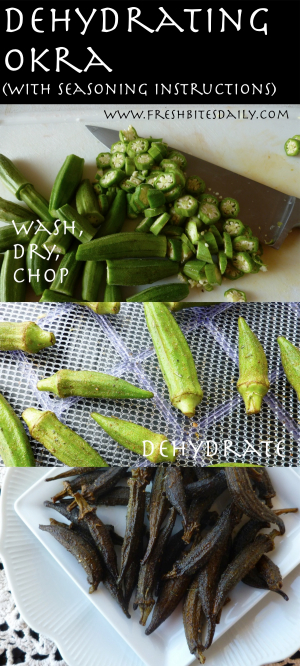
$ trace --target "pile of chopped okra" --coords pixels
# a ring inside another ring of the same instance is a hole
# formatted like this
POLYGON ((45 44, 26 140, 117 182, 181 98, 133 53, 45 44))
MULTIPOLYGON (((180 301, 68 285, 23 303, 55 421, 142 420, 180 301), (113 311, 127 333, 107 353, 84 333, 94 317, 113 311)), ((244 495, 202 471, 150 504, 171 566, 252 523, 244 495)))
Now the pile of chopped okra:
MULTIPOLYGON (((230 197, 220 198, 207 189, 204 180, 198 175, 186 176, 187 160, 179 151, 170 149, 162 139, 140 138, 133 127, 129 126, 128 131, 120 131, 120 140, 111 146, 111 152, 101 152, 96 159, 98 170, 93 184, 87 179, 82 180, 84 160, 76 155, 68 155, 55 180, 48 203, 6 156, 0 154, 0 179, 18 199, 27 205, 28 209, 8 201, 0 200, 0 220, 9 225, 0 228, 0 250, 3 262, 0 278, 0 300, 25 300, 26 280, 15 281, 24 276, 42 300, 71 301, 81 282, 81 301, 98 302, 100 288, 104 288, 103 302, 122 301, 122 286, 148 285, 176 275, 180 282, 152 286, 127 299, 131 301, 179 301, 188 297, 190 287, 198 287, 209 292, 225 278, 235 280, 243 275, 267 270, 262 258, 263 250, 259 240, 239 218, 239 202, 230 197), (126 218, 138 221, 134 231, 121 231, 126 218), (49 268, 49 254, 62 256, 61 265, 49 268), (24 244, 24 256, 15 259, 14 243, 24 244), (37 226, 39 219, 44 226, 37 226)), ((245 293, 236 289, 228 289, 224 294, 231 301, 246 301, 245 293)))

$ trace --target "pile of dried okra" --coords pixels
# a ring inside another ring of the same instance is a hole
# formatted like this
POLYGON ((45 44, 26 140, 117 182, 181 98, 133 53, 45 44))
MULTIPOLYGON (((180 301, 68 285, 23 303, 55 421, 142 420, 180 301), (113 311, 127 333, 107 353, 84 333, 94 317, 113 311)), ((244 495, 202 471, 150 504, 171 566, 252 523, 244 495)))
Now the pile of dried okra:
MULTIPOLYGON (((169 149, 162 139, 140 138, 133 127, 129 126, 128 131, 120 131, 120 140, 111 146, 111 152, 100 153, 97 158, 97 170, 94 185, 87 179, 82 180, 84 160, 74 154, 68 155, 55 180, 49 202, 36 191, 34 187, 6 156, 0 154, 0 178, 17 199, 26 204, 28 208, 0 199, 0 221, 8 224, 0 229, 0 258, 3 262, 0 277, 0 301, 24 301, 27 279, 41 301, 72 301, 76 286, 81 276, 81 301, 98 301, 100 288, 104 287, 104 301, 123 301, 121 286, 147 285, 177 275, 182 282, 151 287, 127 299, 131 301, 180 301, 188 296, 190 285, 210 291, 224 279, 234 280, 245 274, 267 270, 261 258, 263 251, 258 239, 239 218, 239 202, 229 197, 221 199, 206 190, 205 181, 198 175, 186 176, 187 159, 180 152, 169 149), (134 231, 122 232, 126 217, 139 221, 134 231), (50 267, 49 257, 63 255, 59 267, 50 267), (19 244, 18 258, 15 258, 14 245, 19 244)), ((245 292, 229 288, 224 295, 231 301, 246 301, 245 292)))
POLYGON ((288 597, 282 590, 282 579, 279 568, 266 554, 275 549, 275 537, 285 534, 285 526, 280 514, 296 512, 298 508, 284 508, 272 510, 272 499, 276 494, 266 468, 226 468, 222 469, 165 467, 137 468, 130 471, 126 468, 115 467, 108 470, 76 468, 45 480, 76 477, 63 482, 63 489, 44 505, 71 521, 69 525, 50 518, 50 525, 40 525, 40 529, 49 533, 76 558, 87 574, 90 594, 96 591, 101 581, 129 619, 129 603, 136 589, 132 610, 140 610, 140 624, 145 626, 152 611, 152 616, 145 632, 148 637, 169 617, 183 599, 183 622, 189 650, 202 664, 206 661, 204 653, 212 643, 216 627, 231 590, 241 581, 252 587, 276 592, 288 602, 288 597), (115 533, 113 525, 105 525, 105 506, 128 506, 124 539, 115 533), (176 532, 175 522, 178 515, 182 520, 182 529, 176 532), (115 545, 121 546, 120 565, 118 566, 115 545), (220 497, 221 513, 215 510, 215 501, 220 497), (277 526, 267 533, 258 534, 262 529, 277 526), (95 512, 96 505, 100 507, 101 519, 95 512), (127 485, 118 485, 123 479, 128 479, 127 485), (152 481, 151 494, 145 490, 152 481))
MULTIPOLYGON (((168 389, 171 404, 189 418, 195 418, 195 411, 204 396, 198 379, 196 366, 189 346, 173 315, 164 303, 144 303, 145 317, 163 377, 168 389)), ((21 414, 32 437, 39 442, 59 460, 68 466, 81 465, 107 466, 106 461, 80 436, 61 422, 52 410, 42 411, 30 406, 21 414)), ((127 398, 144 400, 153 398, 153 393, 119 378, 99 372, 63 369, 37 383, 37 390, 51 392, 61 398, 75 396, 121 400, 127 398)), ((260 413, 262 401, 270 386, 267 361, 263 347, 244 319, 239 316, 239 378, 236 386, 244 401, 247 415, 260 413)), ((164 433, 157 433, 133 422, 92 412, 90 416, 114 441, 137 454, 146 456, 150 463, 174 462, 176 457, 176 446, 167 439, 164 433), (144 441, 151 442, 151 450, 144 450, 144 441)), ((0 453, 6 466, 31 466, 35 464, 33 453, 26 433, 20 420, 4 397, 0 394, 0 423, 2 430, 0 441, 0 453)), ((16 323, 6 322, 0 324, 0 350, 10 351, 18 349, 33 355, 46 347, 52 347, 56 341, 53 333, 42 330, 33 322, 16 323)), ((300 397, 300 350, 281 335, 278 339, 283 367, 288 380, 300 397)))

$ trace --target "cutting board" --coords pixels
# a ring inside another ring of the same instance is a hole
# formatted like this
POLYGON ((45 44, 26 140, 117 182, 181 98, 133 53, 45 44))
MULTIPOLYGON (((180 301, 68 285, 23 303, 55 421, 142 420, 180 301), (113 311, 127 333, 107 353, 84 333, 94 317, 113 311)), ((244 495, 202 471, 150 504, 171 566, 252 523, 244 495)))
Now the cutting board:
MULTIPOLYGON (((178 148, 294 196, 300 197, 300 157, 287 158, 283 148, 286 139, 300 132, 300 108, 294 105, 267 107, 260 106, 236 107, 220 106, 214 109, 207 105, 188 107, 181 105, 177 107, 158 105, 157 110, 149 106, 123 105, 117 108, 122 112, 143 113, 144 117, 139 120, 132 117, 108 119, 105 113, 116 112, 114 105, 0 105, 0 151, 14 161, 44 196, 49 197, 53 181, 67 154, 74 153, 85 158, 84 176, 93 179, 95 172, 95 157, 104 148, 85 128, 86 123, 120 129, 132 124, 141 136, 161 137, 174 147, 178 148), (213 110, 224 110, 225 118, 213 118, 213 110), (273 112, 274 118, 259 117, 268 115, 268 110, 273 112), (289 114, 289 118, 277 117, 285 111, 289 114), (250 121, 250 112, 256 111, 256 117, 250 121), (157 111, 157 119, 151 116, 157 111), (237 118, 227 117, 234 113, 237 118), (188 109, 192 117, 187 118, 188 109), (184 117, 178 117, 179 113, 184 113, 184 117)), ((211 292, 204 292, 196 288, 190 290, 189 301, 224 301, 224 291, 233 286, 246 292, 248 301, 290 301, 299 300, 300 288, 300 229, 293 229, 279 251, 266 246, 264 253, 264 260, 268 267, 268 272, 249 275, 235 282, 225 281, 211 292)), ((0 184, 0 196, 13 200, 13 196, 0 184)), ((133 289, 124 290, 125 297, 133 293, 133 289)), ((224 196, 230 196, 231 192, 219 192, 224 196)), ((257 215, 263 217, 264 211, 258 210, 257 215)), ((243 221, 242 210, 239 216, 243 221)))

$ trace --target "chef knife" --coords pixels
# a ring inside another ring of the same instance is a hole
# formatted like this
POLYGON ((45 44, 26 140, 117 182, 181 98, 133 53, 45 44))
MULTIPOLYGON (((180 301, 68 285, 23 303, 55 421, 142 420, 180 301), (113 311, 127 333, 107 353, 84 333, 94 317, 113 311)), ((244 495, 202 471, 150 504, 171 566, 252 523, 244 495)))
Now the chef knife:
MULTIPOLYGON (((290 231, 295 227, 300 225, 300 199, 294 197, 262 184, 195 156, 186 153, 180 150, 187 160, 188 165, 187 170, 188 175, 198 175, 204 180, 209 191, 213 194, 224 197, 230 196, 238 200, 240 206, 242 222, 251 228, 253 235, 257 236, 261 242, 278 249, 290 231)), ((105 146, 110 150, 110 146, 119 140, 119 134, 117 130, 95 126, 87 125, 87 129, 105 146)))

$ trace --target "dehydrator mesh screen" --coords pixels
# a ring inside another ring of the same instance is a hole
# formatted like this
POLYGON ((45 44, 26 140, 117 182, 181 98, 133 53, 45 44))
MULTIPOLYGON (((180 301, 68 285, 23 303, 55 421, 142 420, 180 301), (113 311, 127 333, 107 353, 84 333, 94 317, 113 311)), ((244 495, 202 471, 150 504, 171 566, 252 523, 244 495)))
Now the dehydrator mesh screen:
MULTIPOLYGON (((211 462, 249 462, 267 465, 300 465, 298 442, 300 438, 300 406, 295 392, 286 380, 281 367, 277 336, 284 335, 295 345, 300 345, 300 308, 296 303, 267 303, 223 304, 185 309, 175 315, 192 351, 204 395, 202 402, 197 408, 195 418, 190 420, 170 405, 167 388, 164 382, 145 321, 142 305, 122 303, 119 315, 98 316, 91 311, 75 304, 62 304, 8 303, 0 305, 0 321, 35 321, 43 328, 53 331, 57 341, 56 345, 33 356, 18 352, 0 352, 1 391, 19 416, 26 407, 54 410, 60 420, 73 429, 99 451, 110 465, 128 466, 144 460, 115 443, 89 416, 92 411, 132 421, 164 435, 178 446, 184 446, 185 456, 179 458, 181 464, 207 464, 211 462), (120 401, 72 398, 62 400, 47 393, 35 390, 37 381, 56 372, 61 368, 95 370, 118 376, 142 387, 152 390, 155 395, 153 400, 128 400, 120 401), (261 413, 255 416, 246 416, 243 402, 236 390, 238 375, 238 333, 237 322, 239 314, 244 316, 264 347, 269 365, 271 388, 264 400, 261 413)), ((37 442, 32 441, 35 457, 39 465, 59 465, 58 461, 37 442)))

